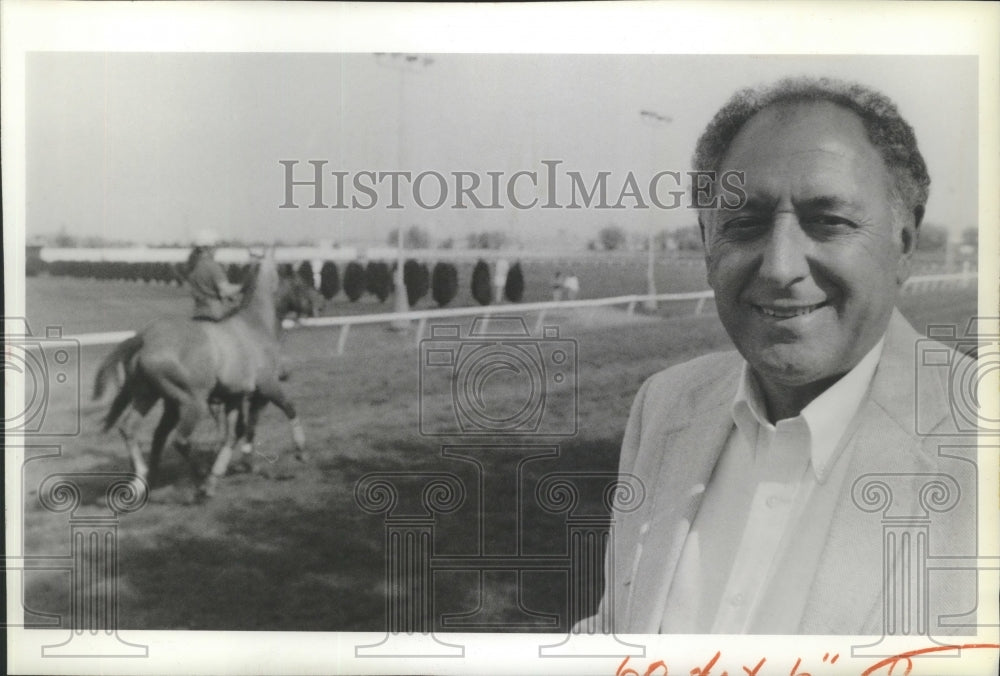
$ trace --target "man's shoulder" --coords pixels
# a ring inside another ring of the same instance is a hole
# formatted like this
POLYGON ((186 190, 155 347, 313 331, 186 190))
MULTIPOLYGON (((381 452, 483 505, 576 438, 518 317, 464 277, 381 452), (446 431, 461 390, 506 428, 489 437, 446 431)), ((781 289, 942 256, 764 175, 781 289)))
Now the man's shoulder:
POLYGON ((698 382, 712 379, 729 374, 735 369, 739 369, 742 364, 742 358, 734 349, 706 354, 668 367, 652 375, 649 379, 655 382, 668 382, 675 379, 691 380, 698 382))
POLYGON ((975 360, 950 346, 926 337, 916 331, 898 312, 890 325, 880 363, 872 388, 872 399, 909 433, 925 433, 940 424, 947 427, 956 406, 962 406, 964 399, 962 377, 976 372, 975 360))
POLYGON ((734 392, 743 361, 738 352, 731 351, 709 353, 671 366, 656 373, 649 377, 644 385, 646 401, 660 403, 678 403, 686 401, 694 405, 700 404, 707 398, 716 399, 730 397, 730 392, 734 392))

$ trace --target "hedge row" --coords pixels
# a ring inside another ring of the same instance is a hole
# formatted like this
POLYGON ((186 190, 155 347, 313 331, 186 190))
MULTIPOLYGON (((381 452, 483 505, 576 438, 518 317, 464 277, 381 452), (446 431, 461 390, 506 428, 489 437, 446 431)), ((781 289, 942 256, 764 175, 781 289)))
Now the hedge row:
MULTIPOLYGON (((355 302, 366 292, 384 302, 394 290, 395 263, 390 267, 385 261, 369 261, 365 267, 355 260, 348 263, 341 278, 338 266, 332 261, 325 261, 320 269, 318 289, 326 299, 331 299, 342 290, 350 302, 355 302)), ((44 265, 50 275, 111 280, 181 283, 181 273, 175 264, 163 262, 55 261, 44 265)), ((459 289, 458 270, 452 262, 438 262, 431 273, 426 263, 410 259, 404 262, 403 272, 408 304, 412 307, 430 292, 432 300, 439 306, 445 306, 455 298, 459 289)), ((493 299, 489 265, 481 258, 474 268, 471 280, 471 292, 474 299, 482 305, 490 304, 493 299)), ((509 302, 518 302, 523 298, 524 280, 520 264, 516 263, 509 269, 504 294, 509 302)), ((285 276, 297 275, 310 285, 315 285, 314 271, 310 261, 304 261, 297 266, 287 263, 279 264, 279 273, 285 276)), ((225 269, 230 283, 242 283, 251 267, 247 264, 231 264, 225 269)))
POLYGON ((163 262, 145 262, 141 263, 104 261, 54 261, 46 264, 45 268, 50 275, 105 280, 117 280, 155 282, 171 282, 180 283, 181 279, 172 264, 163 262))
MULTIPOLYGON (((403 277, 407 292, 408 305, 412 307, 430 292, 432 300, 439 306, 444 307, 455 298, 459 288, 458 270, 454 264, 446 262, 436 263, 431 273, 427 264, 410 259, 404 262, 403 277)), ((391 267, 383 261, 371 261, 365 266, 354 260, 345 267, 342 281, 343 291, 350 302, 355 302, 366 292, 384 302, 394 290, 395 263, 391 267)), ((490 304, 493 299, 489 265, 483 260, 479 260, 474 268, 471 281, 471 292, 474 299, 482 305, 490 304)), ((525 283, 520 263, 516 263, 510 267, 504 289, 504 297, 511 302, 519 302, 523 299, 525 283)), ((327 299, 331 298, 342 288, 337 266, 328 260, 322 267, 320 275, 320 290, 327 299)))

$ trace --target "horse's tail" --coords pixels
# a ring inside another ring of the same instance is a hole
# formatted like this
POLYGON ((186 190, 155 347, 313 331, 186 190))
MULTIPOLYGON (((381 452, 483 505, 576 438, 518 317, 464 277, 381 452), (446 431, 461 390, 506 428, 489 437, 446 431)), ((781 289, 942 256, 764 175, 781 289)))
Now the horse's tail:
POLYGON ((132 395, 130 362, 143 345, 142 335, 136 335, 120 343, 102 363, 96 375, 93 395, 93 399, 99 399, 104 393, 108 378, 116 374, 119 369, 123 369, 125 374, 124 381, 118 391, 107 414, 104 419, 103 430, 108 431, 131 401, 132 395))
POLYGON ((119 389, 108 412, 104 418, 102 428, 102 432, 107 432, 115 423, 132 400, 132 384, 131 379, 127 379, 123 386, 119 389))
POLYGON ((128 374, 127 364, 143 345, 142 335, 136 335, 120 343, 105 359, 97 371, 92 398, 98 400, 104 393, 109 377, 117 371, 120 365, 124 365, 128 374))

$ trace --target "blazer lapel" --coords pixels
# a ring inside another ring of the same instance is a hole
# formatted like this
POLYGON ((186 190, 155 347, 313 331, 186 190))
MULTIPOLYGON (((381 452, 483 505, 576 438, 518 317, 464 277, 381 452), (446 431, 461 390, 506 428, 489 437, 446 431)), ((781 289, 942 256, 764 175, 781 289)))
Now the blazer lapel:
MULTIPOLYGON (((861 487, 871 479, 887 484, 892 493, 893 513, 905 513, 912 510, 916 496, 911 490, 899 490, 908 481, 903 476, 891 477, 887 474, 905 475, 925 470, 914 451, 915 440, 875 405, 867 405, 852 443, 854 449, 847 449, 850 461, 841 480, 837 503, 803 617, 802 633, 853 634, 865 633, 870 627, 862 627, 858 622, 880 615, 883 596, 883 562, 885 554, 883 544, 882 510, 866 511, 861 487)), ((868 493, 869 497, 877 499, 878 493, 868 493)))
POLYGON ((847 463, 829 533, 809 596, 800 633, 880 633, 883 595, 883 511, 863 511, 854 490, 855 484, 868 475, 878 475, 891 487, 893 514, 913 514, 919 499, 906 475, 934 471, 934 463, 921 452, 921 443, 914 426, 915 397, 920 396, 932 404, 928 409, 947 414, 941 403, 946 397, 935 382, 918 383, 915 377, 915 342, 918 336, 897 312, 892 319, 880 363, 872 383, 870 396, 863 406, 853 440, 845 451, 847 463), (928 390, 917 394, 914 387, 918 384, 928 390), (848 572, 853 582, 849 585, 843 584, 848 572))
POLYGON ((737 373, 730 382, 724 382, 711 393, 711 399, 702 401, 701 412, 687 418, 688 423, 660 437, 663 447, 656 450, 664 459, 652 486, 647 488, 653 496, 651 516, 642 526, 637 546, 634 578, 629 590, 628 626, 640 633, 658 633, 668 593, 680 554, 707 485, 733 424, 728 408, 735 388, 737 373))

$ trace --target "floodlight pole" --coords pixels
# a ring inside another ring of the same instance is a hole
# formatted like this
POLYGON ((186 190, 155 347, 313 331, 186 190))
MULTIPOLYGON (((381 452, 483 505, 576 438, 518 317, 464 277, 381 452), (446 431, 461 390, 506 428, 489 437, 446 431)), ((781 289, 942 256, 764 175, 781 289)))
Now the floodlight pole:
MULTIPOLYGON (((404 104, 406 103, 405 86, 407 72, 418 72, 421 67, 426 68, 434 62, 432 58, 415 54, 397 53, 375 53, 376 63, 382 66, 391 68, 399 72, 398 93, 398 128, 397 157, 400 165, 396 170, 402 170, 403 143, 405 142, 405 115, 404 104)), ((410 311, 403 272, 404 262, 404 218, 401 211, 397 224, 396 267, 394 275, 394 311, 398 314, 410 311)), ((409 320, 401 318, 392 320, 391 327, 395 330, 407 330, 410 324, 409 320)))
MULTIPOLYGON (((658 308, 655 298, 656 293, 655 272, 654 231, 653 218, 651 218, 647 239, 647 296, 643 304, 646 311, 654 311, 658 308)), ((671 117, 663 115, 651 110, 640 110, 640 120, 645 124, 651 126, 658 126, 668 124, 673 121, 671 117)), ((655 163, 655 148, 651 138, 650 148, 654 149, 651 153, 655 163)), ((654 131, 653 140, 656 135, 654 131)))

